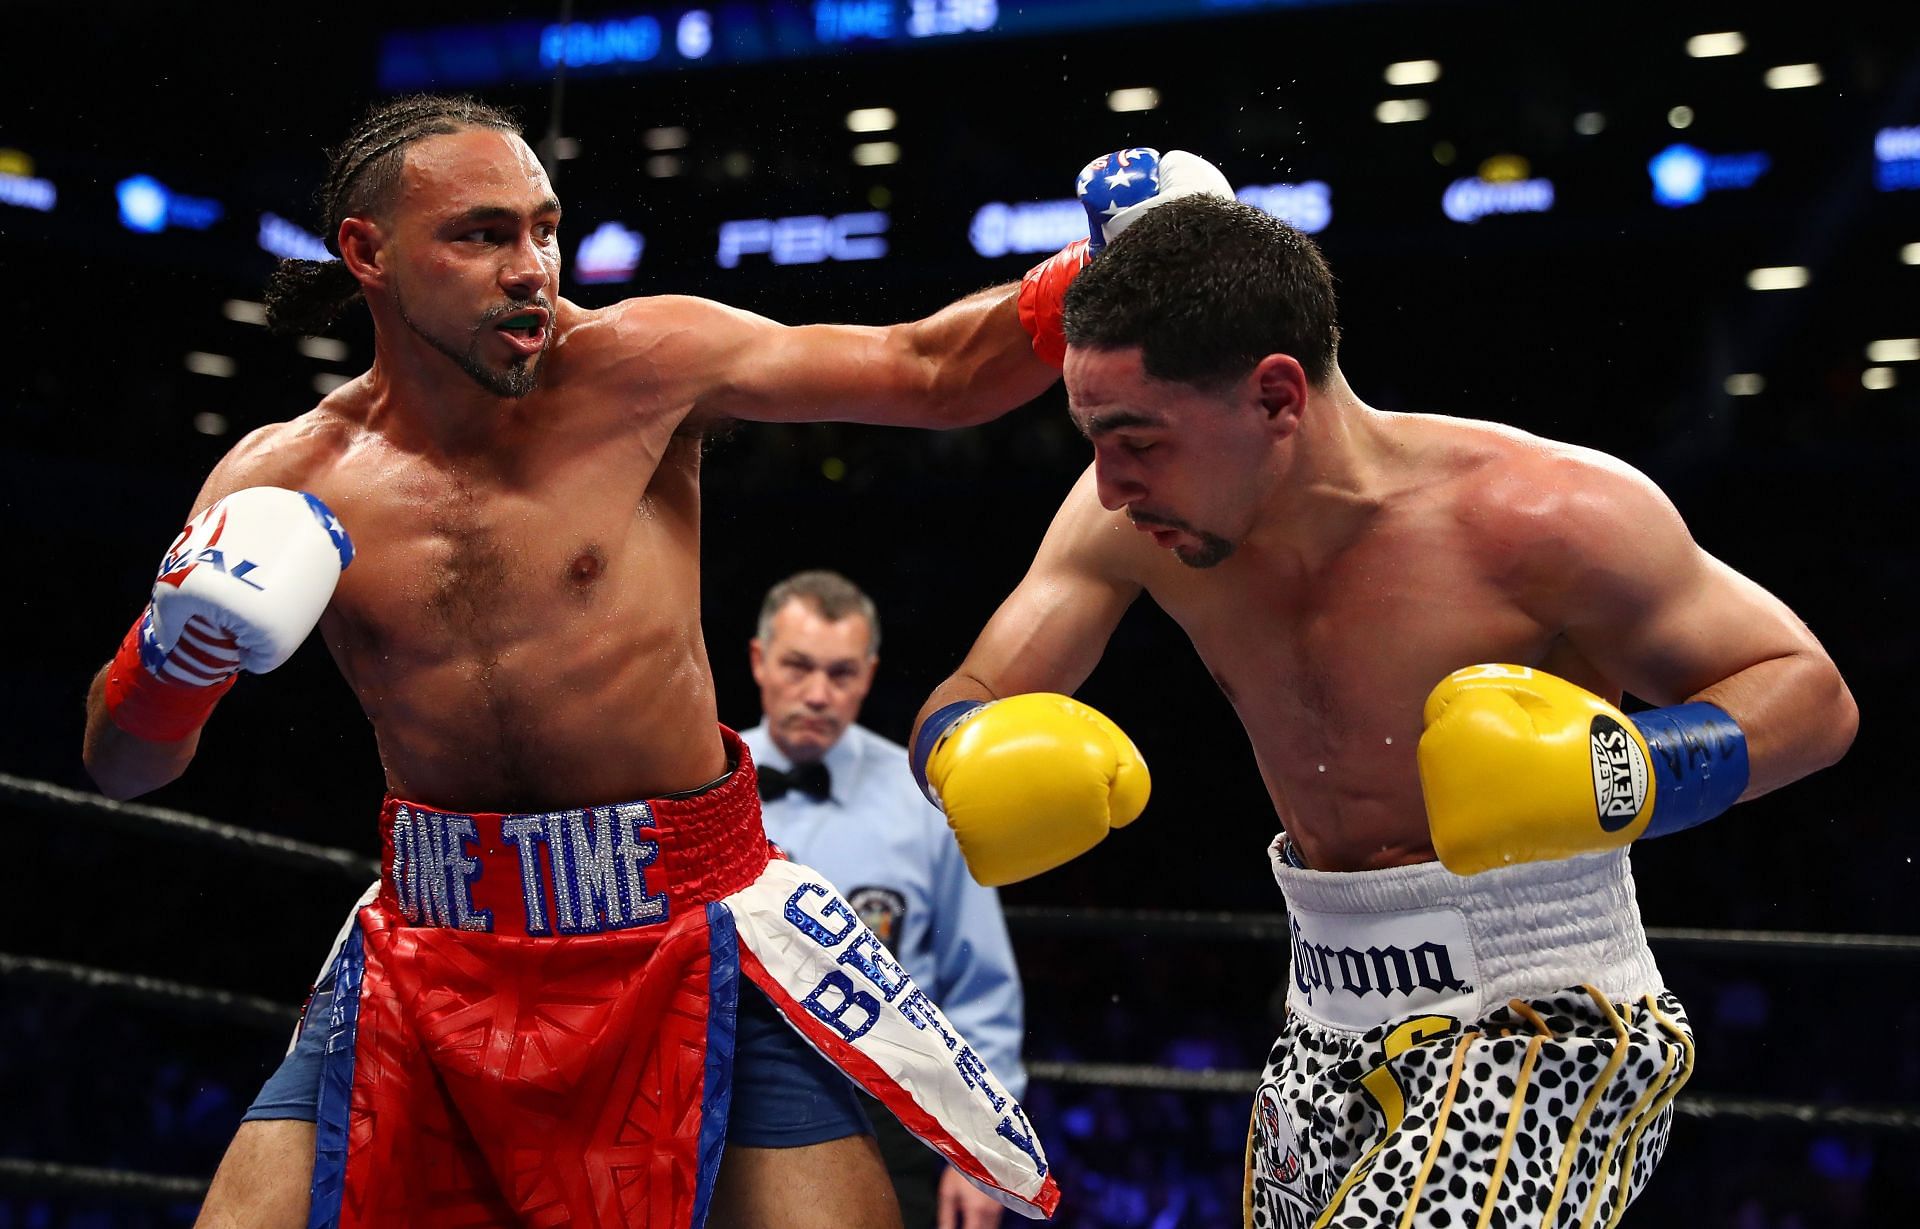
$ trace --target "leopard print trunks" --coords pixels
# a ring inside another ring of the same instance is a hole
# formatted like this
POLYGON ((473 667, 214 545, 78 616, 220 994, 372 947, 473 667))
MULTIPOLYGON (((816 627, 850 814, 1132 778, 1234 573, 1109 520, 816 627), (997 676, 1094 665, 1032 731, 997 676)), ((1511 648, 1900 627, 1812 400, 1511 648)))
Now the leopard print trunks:
POLYGON ((1542 1229, 1615 1224, 1665 1149, 1674 1097, 1692 1069, 1693 1040, 1683 1007, 1663 986, 1640 927, 1626 851, 1497 869, 1466 879, 1431 864, 1352 875, 1300 870, 1276 840, 1275 873, 1286 895, 1293 932, 1287 1022, 1268 1059, 1254 1104, 1247 1156, 1246 1225, 1251 1229, 1377 1229, 1542 1229))

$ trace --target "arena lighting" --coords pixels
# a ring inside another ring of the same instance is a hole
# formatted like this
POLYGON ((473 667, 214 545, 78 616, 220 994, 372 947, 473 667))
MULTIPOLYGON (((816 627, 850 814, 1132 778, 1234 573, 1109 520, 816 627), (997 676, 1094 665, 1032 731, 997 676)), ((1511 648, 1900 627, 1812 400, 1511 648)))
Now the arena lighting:
POLYGON ((336 259, 320 238, 294 223, 268 211, 261 215, 257 239, 258 245, 264 250, 282 259, 304 259, 326 261, 336 259))
POLYGON ((236 300, 227 300, 223 305, 222 312, 227 319, 235 322, 252 325, 263 326, 267 325, 267 316, 264 304, 252 301, 236 300))
POLYGON ((1488 183, 1508 183, 1521 181, 1530 177, 1531 169, 1529 161, 1523 156, 1503 153, 1491 156, 1481 163, 1477 172, 1480 179, 1488 183))
MULTIPOLYGON (((1015 203, 990 202, 978 208, 969 225, 969 242, 978 255, 989 258, 1053 252, 1075 240, 1086 237, 1087 215, 1077 198, 1015 203)), ((1242 186, 1236 193, 1237 199, 1282 220, 1310 235, 1324 230, 1332 218, 1331 188, 1323 181, 1242 186)))
POLYGON ((0 171, 0 203, 49 213, 55 206, 57 199, 57 190, 49 180, 0 171))
POLYGON ((1920 338, 1879 339, 1867 345, 1865 354, 1870 362, 1877 364, 1920 361, 1920 338))
POLYGON ((1676 208, 1698 203, 1710 192, 1751 187, 1771 166, 1770 156, 1761 152, 1715 155, 1686 144, 1674 144, 1649 159, 1648 170, 1653 186, 1653 197, 1657 203, 1676 208))
POLYGON ((646 163, 647 174, 654 178, 664 178, 678 176, 682 170, 682 162, 679 157, 669 154, 660 154, 649 158, 646 163))
POLYGON ((1444 215, 1455 222, 1472 224, 1491 214, 1542 213, 1552 210, 1555 198, 1555 189, 1551 181, 1545 178, 1493 183, 1474 177, 1455 180, 1443 193, 1442 206, 1444 215))
POLYGON ((992 258, 1010 254, 1029 254, 1054 251, 1086 235, 1086 212, 1076 197, 1046 201, 1015 203, 990 202, 976 211, 969 228, 971 246, 980 256, 992 258))
POLYGON ((225 435, 229 426, 228 420, 224 415, 211 411, 202 411, 195 414, 192 420, 192 425, 195 431, 203 435, 214 436, 225 435))
POLYGON ((882 237, 891 225, 887 213, 875 211, 830 217, 810 215, 774 219, 758 218, 723 222, 719 229, 716 263, 723 268, 738 268, 744 256, 765 255, 776 265, 813 264, 828 261, 861 261, 881 258, 887 254, 887 241, 882 237))
POLYGON ((1429 84, 1438 80, 1441 75, 1441 65, 1437 60, 1426 59, 1396 62, 1388 65, 1384 71, 1383 77, 1386 83, 1397 87, 1429 84))
POLYGON ((1161 100, 1160 91, 1151 87, 1135 87, 1113 90, 1107 96, 1107 104, 1111 112, 1121 113, 1152 111, 1157 108, 1161 100))
POLYGON ((895 142, 883 141, 862 143, 854 146, 851 152, 852 160, 857 164, 863 166, 889 165, 898 162, 901 154, 900 146, 895 142))
POLYGON ((643 142, 647 149, 655 151, 676 150, 684 147, 689 143, 690 135, 687 128, 676 126, 650 128, 643 135, 643 142))
POLYGON ((121 181, 115 187, 122 226, 140 233, 158 233, 171 226, 199 230, 207 230, 224 215, 224 207, 216 200, 188 196, 172 191, 151 176, 137 175, 121 181))
POLYGON ((1882 128, 1876 133, 1874 145, 1876 164, 1876 186, 1883 191, 1920 188, 1920 126, 1882 128))
POLYGON ((1697 58, 1711 58, 1737 55, 1745 50, 1746 43, 1742 33, 1731 31, 1696 35, 1687 40, 1686 51, 1689 56, 1697 58))
POLYGON ((22 150, 8 147, 0 149, 0 174, 24 177, 32 177, 35 165, 31 156, 22 150))
POLYGON ((166 227, 168 196, 164 186, 147 176, 136 176, 122 181, 115 187, 121 222, 126 228, 141 233, 158 233, 166 227))
POLYGON ((312 336, 307 336, 299 339, 295 346, 301 354, 307 357, 322 361, 333 362, 342 362, 348 358, 349 350, 347 344, 336 339, 312 336))
POLYGON ((578 246, 572 269, 574 278, 584 284, 626 283, 632 279, 644 252, 644 238, 642 234, 615 221, 606 221, 589 233, 578 246))
POLYGON ((682 16, 676 26, 676 48, 685 59, 697 60, 703 57, 712 49, 713 43, 712 17, 704 10, 692 10, 682 16))
POLYGON ((1779 90, 1810 87, 1818 85, 1823 81, 1822 69, 1815 63, 1776 66, 1767 70, 1764 80, 1767 88, 1779 90))
POLYGON ((351 377, 338 373, 328 372, 314 374, 311 385, 315 392, 323 396, 327 395, 350 381, 351 377))
POLYGON ((1896 371, 1887 367, 1871 367, 1864 370, 1861 377, 1862 386, 1870 390, 1881 390, 1894 387, 1897 382, 1896 371))
POLYGON ((1306 234, 1318 234, 1330 224, 1332 213, 1330 186, 1322 181, 1243 186, 1236 192, 1237 199, 1285 222, 1306 234))
POLYGON ((1764 378, 1756 373, 1736 373, 1728 375, 1724 382, 1724 389, 1728 396, 1751 396, 1760 394, 1765 388, 1764 378))
POLYGON ((1920 241, 1903 245, 1900 255, 1901 262, 1908 265, 1920 266, 1920 241))
POLYGON ((1424 121, 1430 110, 1427 100, 1415 98, 1382 101, 1376 108, 1375 117, 1378 122, 1386 124, 1424 121))
POLYGON ((1573 126, 1577 133, 1588 136, 1597 135, 1606 128, 1606 118, 1603 113, 1595 111, 1589 111, 1578 114, 1575 118, 1573 126))
POLYGON ((1694 110, 1690 106, 1681 105, 1671 108, 1667 114, 1667 121, 1670 126, 1676 129, 1684 129, 1693 123, 1695 116, 1694 110))
POLYGON ((183 362, 186 369, 194 373, 218 378, 230 378, 235 374, 236 364, 232 358, 224 355, 196 351, 185 354, 183 362))
MULTIPOLYGON (((661 52, 662 32, 659 20, 651 14, 605 20, 550 24, 540 34, 540 62, 544 68, 603 66, 613 64, 642 64, 652 60, 661 52)), ((711 47, 710 31, 705 46, 711 47)))
POLYGON ((1758 267, 1747 274, 1747 284, 1749 288, 1757 291, 1797 289, 1805 286, 1810 279, 1810 271, 1803 266, 1758 267))
POLYGON ((881 132, 893 130, 897 122, 897 114, 893 109, 885 107, 859 108, 849 112, 845 120, 848 130, 857 133, 881 132))

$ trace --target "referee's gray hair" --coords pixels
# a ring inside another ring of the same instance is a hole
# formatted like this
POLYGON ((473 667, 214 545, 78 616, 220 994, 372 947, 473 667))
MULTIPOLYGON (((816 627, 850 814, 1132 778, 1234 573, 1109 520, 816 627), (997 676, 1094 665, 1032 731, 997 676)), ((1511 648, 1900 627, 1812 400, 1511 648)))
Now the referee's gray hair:
POLYGON ((799 572, 775 584, 767 593, 760 610, 756 634, 764 647, 772 641, 772 620, 789 601, 800 600, 830 623, 854 615, 862 616, 868 623, 870 634, 867 657, 877 656, 880 640, 880 624, 875 604, 868 595, 844 575, 830 570, 816 569, 799 572))

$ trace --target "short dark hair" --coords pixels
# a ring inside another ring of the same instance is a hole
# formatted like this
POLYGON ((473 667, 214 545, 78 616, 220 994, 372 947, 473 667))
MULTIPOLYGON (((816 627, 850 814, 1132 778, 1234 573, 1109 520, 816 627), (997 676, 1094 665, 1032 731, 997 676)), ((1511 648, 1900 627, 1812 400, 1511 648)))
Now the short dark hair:
POLYGON ((867 620, 870 634, 867 657, 876 657, 880 641, 880 626, 876 607, 872 599, 852 581, 838 572, 819 569, 797 573, 774 585, 764 597, 755 633, 764 645, 772 639, 772 620, 789 601, 799 600, 831 624, 846 618, 857 615, 867 620))
POLYGON ((1333 277, 1317 245, 1299 230, 1245 204, 1198 194, 1154 207, 1132 224, 1072 283, 1065 300, 1064 334, 1072 345, 1107 349, 1141 347, 1145 372, 1158 379, 1208 386, 1236 380, 1267 354, 1278 352, 1294 356, 1314 384, 1322 383, 1333 370, 1339 337, 1333 277))
MULTIPOLYGON (((469 97, 420 94, 405 96, 371 107, 346 140, 329 154, 329 171, 320 197, 325 245, 338 256, 337 234, 341 221, 350 216, 383 214, 389 208, 402 171, 407 147, 425 137, 450 134, 475 128, 492 128, 519 134, 520 126, 509 113, 469 97)), ((271 277, 265 295, 269 327, 283 334, 318 333, 360 296, 360 286, 341 261, 282 260, 271 277)))

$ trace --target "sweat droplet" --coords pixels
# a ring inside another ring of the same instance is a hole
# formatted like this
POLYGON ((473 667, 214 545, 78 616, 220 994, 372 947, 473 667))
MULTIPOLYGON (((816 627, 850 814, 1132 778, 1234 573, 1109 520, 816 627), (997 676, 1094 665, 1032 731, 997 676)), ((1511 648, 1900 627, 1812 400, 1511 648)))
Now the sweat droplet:
POLYGON ((1386 745, 1392 745, 1394 740, 1391 736, 1387 736, 1384 741, 1386 745))
POLYGON ((1320 764, 1318 767, 1318 771, 1322 773, 1326 772, 1326 765, 1320 764))

